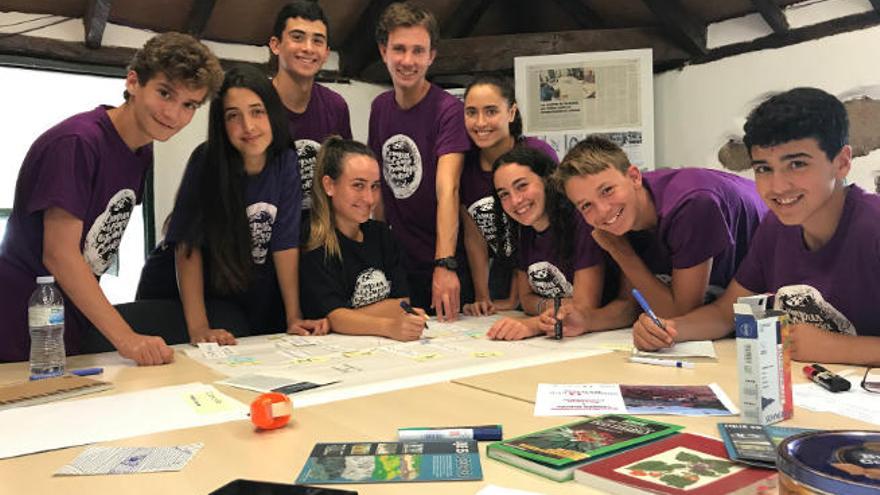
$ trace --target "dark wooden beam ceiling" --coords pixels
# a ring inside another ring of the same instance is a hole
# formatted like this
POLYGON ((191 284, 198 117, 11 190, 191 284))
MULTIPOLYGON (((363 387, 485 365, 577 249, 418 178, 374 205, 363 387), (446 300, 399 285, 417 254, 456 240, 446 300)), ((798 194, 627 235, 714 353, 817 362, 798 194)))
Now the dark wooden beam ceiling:
POLYGON ((85 45, 89 48, 96 49, 101 47, 104 30, 108 19, 111 6, 111 0, 89 0, 84 18, 85 40, 85 45))
POLYGON ((707 28, 705 22, 697 19, 687 12, 678 0, 641 0, 649 8, 661 23, 683 48, 693 55, 702 55, 707 53, 706 38, 707 28))
POLYGON ((462 0, 458 7, 444 24, 441 28, 441 39, 464 38, 470 35, 477 23, 494 1, 492 0, 462 0))
MULTIPOLYGON (((789 28, 789 24, 783 11, 774 0, 751 0, 753 4, 767 24, 777 33, 781 33, 786 32, 789 28)), ((879 3, 880 0, 874 0, 879 3)))
POLYGON ((587 4, 587 0, 555 0, 555 3, 570 17, 579 25, 585 29, 600 29, 606 27, 604 20, 587 4))
POLYGON ((366 67, 380 57, 375 40, 375 27, 380 16, 387 6, 391 4, 394 0, 371 0, 359 17, 359 21, 345 40, 339 51, 340 59, 340 72, 346 76, 354 76, 358 74, 366 67))
POLYGON ((198 38, 202 37, 215 6, 217 0, 194 0, 186 23, 185 31, 190 34, 198 38))
POLYGON ((880 13, 880 0, 870 0, 871 5, 873 6, 874 10, 880 13))

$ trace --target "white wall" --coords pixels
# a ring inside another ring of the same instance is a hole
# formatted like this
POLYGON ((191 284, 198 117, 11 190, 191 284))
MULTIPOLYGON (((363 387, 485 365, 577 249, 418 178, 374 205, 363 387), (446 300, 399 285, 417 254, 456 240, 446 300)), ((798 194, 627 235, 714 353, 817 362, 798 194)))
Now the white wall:
MULTIPOLYGON (((880 84, 880 64, 877 57, 877 49, 880 45, 880 26, 771 50, 749 53, 661 74, 655 77, 655 124, 657 164, 661 166, 703 166, 721 168, 717 158, 718 149, 731 137, 742 135, 742 126, 749 111, 770 93, 782 91, 798 86, 816 86, 838 96, 860 94, 880 84)), ((869 190, 874 190, 871 172, 876 166, 880 153, 876 152, 855 160, 850 180, 869 190)))

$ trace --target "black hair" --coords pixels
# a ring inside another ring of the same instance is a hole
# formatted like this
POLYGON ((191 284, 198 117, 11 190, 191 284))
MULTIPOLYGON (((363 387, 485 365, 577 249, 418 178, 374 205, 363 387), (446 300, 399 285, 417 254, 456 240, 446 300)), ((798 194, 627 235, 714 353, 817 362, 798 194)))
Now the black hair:
POLYGON ((845 107, 836 97, 820 89, 808 87, 799 87, 770 97, 751 111, 744 126, 744 143, 750 154, 752 146, 769 147, 796 140, 810 138, 814 138, 831 161, 848 142, 849 124, 845 107))
MULTIPOLYGON (((540 151, 518 143, 513 149, 502 155, 492 165, 493 175, 501 166, 513 163, 529 167, 544 182, 545 207, 551 227, 554 228, 554 238, 556 242, 556 253, 562 264, 560 268, 566 271, 572 266, 574 247, 574 206, 555 184, 552 177, 557 167, 556 162, 548 155, 540 151)), ((495 228, 497 233, 495 240, 495 252, 503 255, 506 241, 517 250, 520 236, 521 225, 517 223, 504 212, 496 190, 493 186, 495 228)))
POLYGON ((317 1, 311 0, 294 0, 281 8, 276 17, 272 32, 274 36, 280 40, 282 37, 287 23, 287 19, 292 18, 301 18, 310 21, 320 21, 329 29, 329 24, 323 10, 317 1))
POLYGON ((181 240, 189 246, 202 249, 210 268, 210 280, 213 289, 222 294, 241 292, 247 288, 251 280, 253 266, 250 229, 246 213, 246 173, 242 156, 229 140, 225 125, 224 98, 231 88, 247 88, 260 97, 266 109, 272 132, 272 141, 266 151, 266 166, 270 166, 286 152, 291 152, 286 116, 279 98, 269 79, 256 67, 241 65, 229 69, 217 95, 211 102, 209 113, 208 140, 195 150, 190 160, 204 159, 198 180, 198 195, 191 195, 184 211, 188 213, 181 240))
MULTIPOLYGON (((508 77, 498 74, 482 74, 474 77, 465 88, 464 99, 474 86, 485 85, 490 85, 496 87, 501 95, 507 101, 509 108, 516 104, 515 92, 512 80, 508 77)), ((519 107, 517 106, 516 113, 513 120, 509 125, 509 132, 516 142, 521 141, 523 137, 522 132, 523 126, 521 114, 519 107)))

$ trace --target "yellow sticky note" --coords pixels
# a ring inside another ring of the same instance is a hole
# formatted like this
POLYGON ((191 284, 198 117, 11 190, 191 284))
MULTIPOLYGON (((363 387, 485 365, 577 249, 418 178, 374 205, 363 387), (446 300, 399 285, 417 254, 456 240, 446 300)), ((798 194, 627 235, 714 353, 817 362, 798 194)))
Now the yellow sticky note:
POLYGON ((481 351, 479 352, 475 352, 471 355, 476 358, 491 358, 503 356, 503 352, 493 351, 481 351))
POLYGON ((224 397, 212 391, 206 391, 190 394, 186 394, 186 399, 189 405, 199 414, 208 414, 230 410, 233 406, 230 401, 225 400, 224 397))
POLYGON ((428 353, 424 354, 421 354, 414 357, 415 361, 420 362, 422 362, 432 360, 441 357, 441 355, 437 353, 428 353))

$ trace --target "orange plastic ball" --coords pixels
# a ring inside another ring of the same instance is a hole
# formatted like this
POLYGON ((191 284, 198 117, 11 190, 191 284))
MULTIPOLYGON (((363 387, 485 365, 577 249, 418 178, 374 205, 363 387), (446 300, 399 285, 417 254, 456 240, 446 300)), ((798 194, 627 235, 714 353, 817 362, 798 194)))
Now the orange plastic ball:
POLYGON ((267 430, 276 429, 282 427, 288 423, 292 414, 292 403, 290 398, 285 394, 274 392, 262 394, 252 401, 250 408, 251 413, 250 415, 252 423, 259 429, 267 430))

